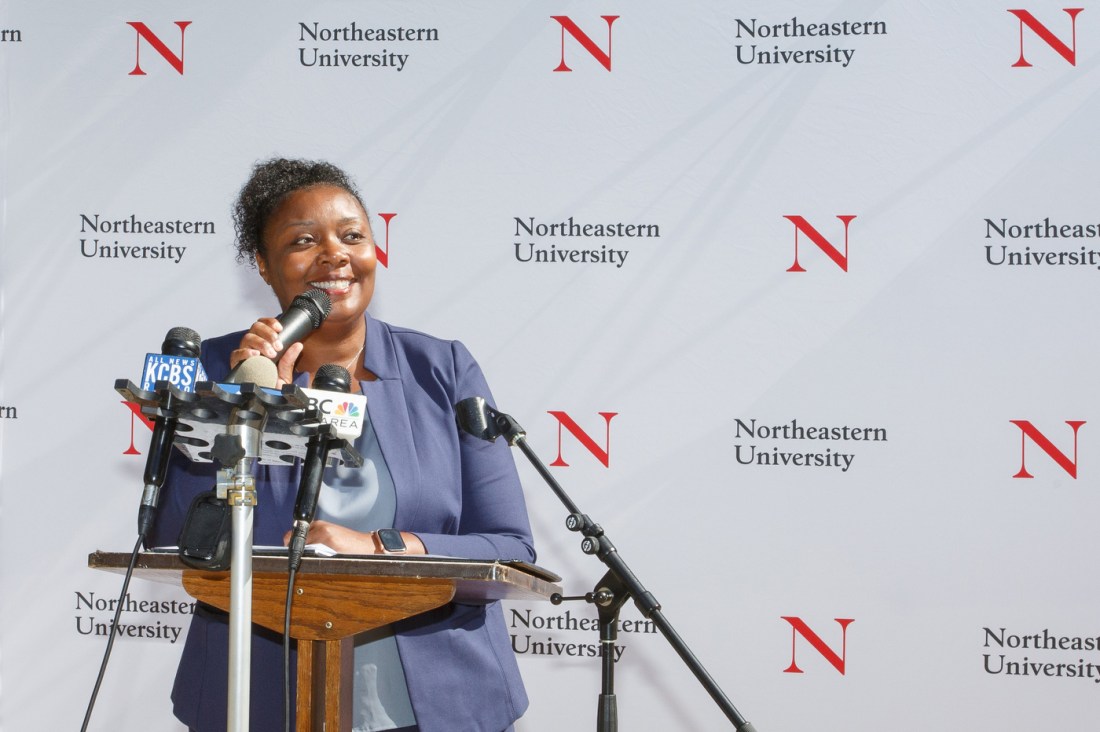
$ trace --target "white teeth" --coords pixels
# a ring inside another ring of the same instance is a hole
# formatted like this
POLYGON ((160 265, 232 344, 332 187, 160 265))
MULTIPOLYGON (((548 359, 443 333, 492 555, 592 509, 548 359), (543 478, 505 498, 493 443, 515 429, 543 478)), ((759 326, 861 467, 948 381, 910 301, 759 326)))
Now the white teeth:
POLYGON ((332 280, 334 281, 314 282, 309 282, 310 286, 324 290, 334 290, 345 289, 350 286, 350 280, 332 280))

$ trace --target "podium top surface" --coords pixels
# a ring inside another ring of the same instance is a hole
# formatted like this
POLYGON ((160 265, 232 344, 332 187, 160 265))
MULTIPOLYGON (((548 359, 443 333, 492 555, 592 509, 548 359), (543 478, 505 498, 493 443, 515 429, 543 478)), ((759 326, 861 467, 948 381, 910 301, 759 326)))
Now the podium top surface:
MULTIPOLYGON (((524 562, 500 560, 473 560, 438 556, 398 555, 382 555, 360 556, 339 555, 332 557, 304 556, 298 574, 299 578, 308 575, 387 578, 420 578, 452 581, 455 585, 455 602, 484 602, 504 599, 515 600, 547 600, 552 594, 561 592, 560 577, 542 568, 524 562)), ((134 573, 139 578, 180 585, 185 573, 229 578, 229 573, 194 569, 184 564, 175 552, 148 551, 139 553, 134 573)), ((90 568, 125 574, 131 554, 123 552, 106 552, 97 550, 89 555, 88 564, 90 568)), ((252 572, 256 575, 287 575, 287 555, 254 554, 252 572)))

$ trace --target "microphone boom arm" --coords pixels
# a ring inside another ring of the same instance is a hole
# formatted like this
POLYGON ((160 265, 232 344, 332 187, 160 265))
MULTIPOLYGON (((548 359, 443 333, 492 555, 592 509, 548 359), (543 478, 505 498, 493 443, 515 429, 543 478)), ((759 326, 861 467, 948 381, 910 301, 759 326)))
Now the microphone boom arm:
MULTIPOLYGON (((714 701, 739 732, 755 732, 755 728, 739 712, 662 613, 660 604, 654 595, 646 589, 618 552, 601 527, 579 509, 527 442, 525 432, 515 419, 488 406, 481 397, 475 397, 477 408, 487 412, 492 429, 474 435, 493 442, 497 436, 504 436, 508 443, 520 450, 567 509, 566 527, 583 535, 582 552, 596 556, 609 568, 592 595, 601 615, 601 634, 611 635, 600 639, 605 643, 614 641, 614 617, 628 595, 645 618, 652 621, 714 701)), ((599 714, 600 729, 610 731, 617 727, 614 694, 601 694, 599 714)), ((611 691, 614 660, 607 655, 604 662, 604 690, 611 691)), ((460 419, 460 427, 467 428, 460 419)))

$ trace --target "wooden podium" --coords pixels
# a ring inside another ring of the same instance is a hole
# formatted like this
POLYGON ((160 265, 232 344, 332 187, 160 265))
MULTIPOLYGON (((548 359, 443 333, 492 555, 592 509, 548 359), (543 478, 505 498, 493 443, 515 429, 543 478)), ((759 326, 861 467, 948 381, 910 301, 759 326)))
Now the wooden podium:
MULTIPOLYGON (((298 732, 329 730, 351 731, 353 639, 353 635, 431 610, 453 601, 476 603, 505 599, 542 600, 561 590, 558 576, 527 563, 465 560, 444 557, 386 555, 365 557, 305 557, 296 576, 290 635, 298 641, 296 728, 298 732)), ((134 574, 140 578, 178 585, 195 599, 229 612, 230 573, 193 570, 182 563, 175 552, 144 552, 139 555, 134 574)), ((253 622, 281 634, 284 628, 285 599, 287 584, 287 557, 283 555, 253 555, 253 622)), ((89 567, 125 574, 131 555, 97 551, 89 555, 89 567)))

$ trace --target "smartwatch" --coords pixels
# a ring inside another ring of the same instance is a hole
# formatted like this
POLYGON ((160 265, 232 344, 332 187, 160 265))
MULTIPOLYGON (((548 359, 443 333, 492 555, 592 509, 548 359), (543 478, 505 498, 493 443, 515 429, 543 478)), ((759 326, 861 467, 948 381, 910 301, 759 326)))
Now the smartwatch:
POLYGON ((408 550, 400 531, 394 528, 383 528, 375 532, 378 538, 384 553, 391 554, 403 554, 408 550))

